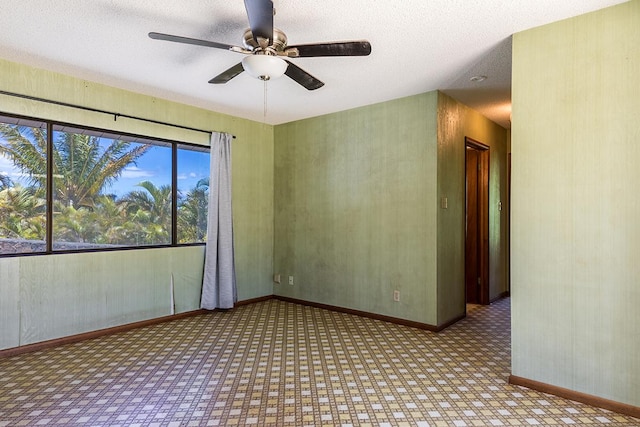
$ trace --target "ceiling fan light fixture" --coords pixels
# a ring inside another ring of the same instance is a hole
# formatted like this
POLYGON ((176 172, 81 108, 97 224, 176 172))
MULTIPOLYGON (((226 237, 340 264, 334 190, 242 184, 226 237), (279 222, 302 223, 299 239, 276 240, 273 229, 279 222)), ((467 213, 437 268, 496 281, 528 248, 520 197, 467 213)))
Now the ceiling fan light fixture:
POLYGON ((285 72, 288 66, 287 62, 277 56, 267 55, 257 55, 253 54, 245 57, 242 61, 242 65, 245 71, 251 76, 265 81, 281 77, 285 72))

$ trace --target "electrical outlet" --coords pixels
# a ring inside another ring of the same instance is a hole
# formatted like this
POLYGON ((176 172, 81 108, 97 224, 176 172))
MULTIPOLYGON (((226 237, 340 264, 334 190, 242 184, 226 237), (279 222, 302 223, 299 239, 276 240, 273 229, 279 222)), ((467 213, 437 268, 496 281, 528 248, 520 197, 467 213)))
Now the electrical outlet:
POLYGON ((294 276, 289 276, 288 281, 289 281, 289 285, 294 285, 294 276))
POLYGON ((273 281, 278 284, 282 283, 281 282, 281 275, 279 274, 274 274, 273 281))
POLYGON ((394 290, 393 295, 393 299, 395 302, 399 302, 400 300, 400 291, 398 290, 394 290))

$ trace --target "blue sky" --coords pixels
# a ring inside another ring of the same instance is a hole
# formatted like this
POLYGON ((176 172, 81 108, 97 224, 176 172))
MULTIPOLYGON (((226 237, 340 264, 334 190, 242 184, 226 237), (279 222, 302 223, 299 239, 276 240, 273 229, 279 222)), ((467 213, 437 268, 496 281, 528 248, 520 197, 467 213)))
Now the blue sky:
MULTIPOLYGON (((110 188, 105 189, 105 193, 111 193, 121 196, 133 190, 142 190, 135 186, 143 181, 149 180, 158 187, 171 184, 171 151, 170 147, 155 146, 150 149, 141 157, 137 160, 137 164, 128 166, 123 172, 120 178, 110 188)), ((196 186, 197 182, 201 179, 209 177, 209 153, 178 149, 178 190, 186 191, 196 186)))

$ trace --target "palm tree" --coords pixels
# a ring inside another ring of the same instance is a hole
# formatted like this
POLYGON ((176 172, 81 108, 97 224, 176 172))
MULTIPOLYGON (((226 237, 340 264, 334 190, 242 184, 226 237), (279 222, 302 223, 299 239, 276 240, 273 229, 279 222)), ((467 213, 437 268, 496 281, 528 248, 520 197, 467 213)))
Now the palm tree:
POLYGON ((83 207, 77 209, 72 206, 63 206, 54 217, 54 242, 74 242, 89 243, 99 245, 128 245, 136 242, 130 236, 132 227, 126 212, 127 204, 121 201, 117 201, 113 195, 106 195, 95 198, 93 210, 83 207))
POLYGON ((93 207, 96 196, 100 195, 104 188, 118 178, 127 166, 135 163, 151 146, 116 140, 112 140, 111 144, 102 150, 99 137, 73 133, 61 133, 54 146, 54 182, 56 198, 73 206, 80 206, 93 207), (63 177, 57 177, 59 173, 63 177))
POLYGON ((180 243, 202 242, 206 241, 209 180, 207 177, 198 181, 195 187, 191 189, 180 203, 178 210, 178 239, 180 243))
POLYGON ((32 187, 23 187, 19 184, 14 186, 3 189, 0 193, 0 238, 19 238, 33 240, 44 240, 46 232, 45 229, 45 207, 46 203, 43 190, 32 187))
POLYGON ((97 221, 101 229, 101 232, 97 243, 116 245, 126 245, 131 244, 128 234, 129 224, 129 219, 127 215, 127 203, 116 200, 115 196, 110 196, 106 195, 98 198, 94 210, 96 213, 97 221))
MULTIPOLYGON (((66 206, 78 207, 82 206, 93 208, 96 199, 105 188, 120 176, 126 167, 136 162, 151 146, 147 145, 117 140, 112 140, 109 145, 102 145, 103 139, 96 136, 67 132, 55 132, 55 137, 53 153, 54 199, 66 206)), ((7 124, 0 124, 0 135, 6 142, 0 146, 0 153, 9 158, 22 172, 27 174, 32 184, 37 184, 44 188, 46 184, 47 156, 46 130, 37 128, 7 124)))
MULTIPOLYGON (((127 243, 117 226, 125 221, 119 217, 116 224, 109 225, 94 211, 101 210, 107 213, 113 206, 106 207, 109 201, 101 200, 104 189, 121 175, 127 166, 135 163, 151 146, 117 140, 107 141, 96 136, 78 133, 55 131, 52 154, 55 219, 54 224, 54 240, 79 242, 108 243, 115 239, 119 243, 127 243)), ((43 192, 47 184, 47 136, 46 129, 0 123, 0 154, 9 159, 25 175, 31 190, 20 193, 26 198, 43 192)), ((17 201, 13 194, 6 193, 4 201, 12 205, 4 208, 0 224, 5 230, 0 236, 12 236, 25 239, 44 238, 44 222, 44 205, 40 204, 42 212, 35 213, 33 218, 29 220, 29 210, 22 209, 20 215, 13 212, 26 204, 26 200, 17 201)), ((11 185, 6 176, 1 175, 0 188, 11 185)), ((39 199, 35 198, 30 203, 37 204, 39 199)))
POLYGON ((47 144, 46 129, 0 123, 0 135, 4 141, 4 144, 0 144, 0 153, 9 158, 22 172, 27 174, 30 185, 36 185, 42 188, 46 188, 46 178, 47 162, 46 158, 47 148, 47 144))
POLYGON ((54 217, 54 243, 66 242, 89 243, 95 243, 101 232, 96 215, 93 211, 83 207, 77 209, 72 206, 66 206, 54 217))
POLYGON ((151 181, 144 181, 137 185, 147 191, 133 191, 126 195, 122 200, 126 204, 133 221, 141 226, 140 230, 145 234, 144 238, 147 244, 155 244, 170 243, 171 239, 172 192, 170 185, 163 185, 157 188, 151 181))

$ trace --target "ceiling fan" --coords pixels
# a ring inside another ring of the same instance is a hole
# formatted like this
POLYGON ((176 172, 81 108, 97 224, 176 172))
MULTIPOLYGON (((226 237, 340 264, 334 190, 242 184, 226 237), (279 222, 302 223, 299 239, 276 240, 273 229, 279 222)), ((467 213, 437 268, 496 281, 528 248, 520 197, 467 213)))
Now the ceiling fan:
POLYGON ((288 46, 285 33, 273 27, 273 18, 275 11, 272 0, 244 0, 250 28, 245 31, 243 38, 243 47, 210 41, 154 32, 148 34, 150 38, 155 39, 222 49, 247 55, 242 61, 211 79, 208 83, 217 84, 226 83, 244 71, 255 77, 264 81, 286 75, 308 90, 314 90, 322 87, 324 83, 287 59, 282 58, 343 56, 368 56, 371 52, 371 44, 365 40, 308 44, 288 46))

